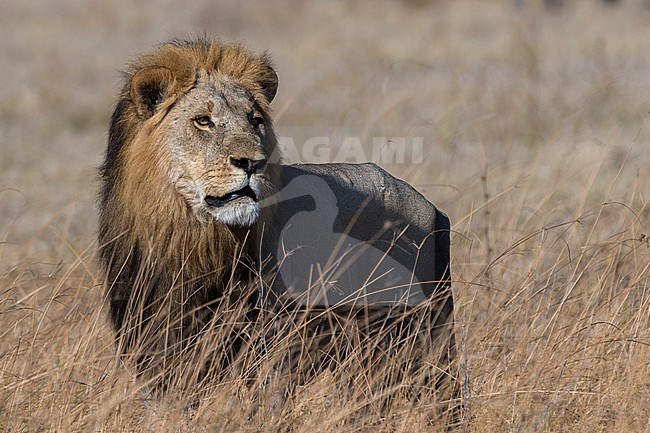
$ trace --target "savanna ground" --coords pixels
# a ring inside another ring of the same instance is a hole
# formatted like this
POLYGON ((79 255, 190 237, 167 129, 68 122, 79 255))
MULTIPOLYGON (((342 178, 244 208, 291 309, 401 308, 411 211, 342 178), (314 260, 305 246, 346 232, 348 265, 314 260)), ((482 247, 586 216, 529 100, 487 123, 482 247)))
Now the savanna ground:
POLYGON ((102 288, 95 261, 95 172, 105 145, 107 123, 120 80, 119 70, 136 54, 174 35, 208 34, 246 42, 251 49, 269 49, 275 60, 281 85, 274 107, 278 134, 299 150, 286 152, 291 157, 335 158, 342 143, 361 143, 368 155, 376 137, 404 137, 407 144, 422 138, 422 161, 385 158, 381 165, 414 185, 449 216, 453 223, 452 262, 460 356, 469 379, 462 398, 468 410, 464 430, 475 432, 648 432, 650 418, 650 11, 643 0, 629 0, 613 7, 589 0, 570 2, 563 9, 545 10, 537 1, 417 1, 364 3, 287 1, 272 2, 68 1, 8 1, 2 2, 0 17, 0 414, 0 432, 255 431, 273 432, 291 426, 295 432, 426 431, 412 411, 399 412, 384 425, 361 407, 364 403, 336 392, 325 376, 301 389, 300 398, 279 417, 248 420, 249 399, 231 397, 244 386, 236 380, 217 385, 193 413, 172 407, 145 408, 137 385, 114 356, 112 334, 103 309, 102 288), (330 145, 301 154, 302 145, 312 137, 326 137, 330 145))

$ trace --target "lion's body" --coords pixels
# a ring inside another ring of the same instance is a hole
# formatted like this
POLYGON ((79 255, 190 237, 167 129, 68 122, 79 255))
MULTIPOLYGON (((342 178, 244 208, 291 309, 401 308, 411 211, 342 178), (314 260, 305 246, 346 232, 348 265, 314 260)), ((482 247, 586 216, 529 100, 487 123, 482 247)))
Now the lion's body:
POLYGON ((229 301, 276 307, 278 301, 309 308, 309 304, 290 294, 314 283, 342 292, 342 310, 357 313, 369 307, 375 312, 411 309, 412 301, 427 306, 427 317, 417 324, 431 328, 415 332, 430 343, 418 345, 427 348, 438 343, 437 358, 447 360, 453 355, 453 306, 449 284, 449 220, 414 189, 372 165, 281 166, 268 107, 277 90, 277 78, 265 56, 256 56, 237 46, 208 41, 166 43, 152 54, 140 58, 126 75, 126 83, 111 119, 107 151, 101 174, 99 249, 106 280, 111 319, 117 332, 119 351, 135 356, 139 370, 164 375, 170 358, 185 351, 197 335, 214 324, 225 298, 229 301), (292 241, 298 248, 311 242, 326 254, 323 263, 310 262, 308 256, 281 257, 292 241), (353 281, 361 281, 359 290, 375 290, 365 298, 375 304, 349 302, 351 296, 359 297, 353 281), (351 261, 345 266, 339 257, 330 272, 325 267, 331 243, 331 258, 342 252, 351 261), (400 288, 386 295, 375 287, 379 280, 400 288), (305 195, 315 200, 308 208, 316 218, 303 220, 305 195), (277 274, 271 283, 257 272, 264 266, 277 274), (259 295, 252 287, 267 287, 275 296, 259 295), (308 267, 322 271, 320 282, 312 279, 308 267), (385 269, 369 261, 386 259, 385 269), (420 295, 410 298, 410 290, 420 295), (344 234, 344 243, 336 241, 344 234))

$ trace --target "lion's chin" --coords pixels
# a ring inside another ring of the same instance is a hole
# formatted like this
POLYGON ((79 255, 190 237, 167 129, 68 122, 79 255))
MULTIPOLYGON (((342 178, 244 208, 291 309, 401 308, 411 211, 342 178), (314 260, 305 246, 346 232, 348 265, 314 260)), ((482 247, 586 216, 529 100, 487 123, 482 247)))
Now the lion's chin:
POLYGON ((225 203, 219 207, 210 207, 206 209, 210 216, 214 219, 227 225, 234 226, 252 226, 257 220, 260 213, 260 207, 258 202, 247 196, 244 196, 225 203))

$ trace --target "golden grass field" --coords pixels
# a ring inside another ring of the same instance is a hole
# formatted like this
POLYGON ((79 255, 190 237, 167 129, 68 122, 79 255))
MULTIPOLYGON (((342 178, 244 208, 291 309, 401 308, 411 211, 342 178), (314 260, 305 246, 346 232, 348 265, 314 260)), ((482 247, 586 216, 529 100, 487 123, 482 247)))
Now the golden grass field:
POLYGON ((350 136, 369 149, 376 137, 423 138, 423 161, 385 162, 384 168, 414 185, 453 220, 452 265, 460 359, 468 379, 462 396, 466 410, 463 432, 650 432, 650 9, 644 0, 628 0, 612 7, 595 0, 577 0, 558 10, 545 10, 540 1, 466 1, 274 2, 71 1, 3 1, 0 7, 0 432, 274 432, 291 428, 293 432, 437 431, 421 424, 416 411, 405 409, 384 422, 362 408, 362 401, 338 393, 326 375, 301 388, 296 403, 274 417, 247 417, 253 403, 241 380, 217 384, 194 412, 169 402, 145 406, 137 383, 115 357, 112 334, 104 308, 102 282, 95 260, 97 168, 104 150, 110 113, 121 83, 120 71, 135 55, 172 36, 204 34, 245 42, 251 48, 272 53, 281 84, 274 106, 277 133, 299 146, 312 137, 328 137, 332 153, 350 136))

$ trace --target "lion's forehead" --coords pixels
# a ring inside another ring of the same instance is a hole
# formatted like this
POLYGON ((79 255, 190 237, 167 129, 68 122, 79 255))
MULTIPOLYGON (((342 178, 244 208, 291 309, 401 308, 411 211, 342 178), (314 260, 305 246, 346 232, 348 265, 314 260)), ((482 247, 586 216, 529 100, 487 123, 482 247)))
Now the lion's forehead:
POLYGON ((199 78, 193 87, 185 96, 184 101, 186 106, 199 110, 203 110, 212 113, 224 113, 231 112, 238 115, 247 114, 255 104, 254 99, 250 93, 235 80, 228 76, 216 75, 212 75, 199 78))

